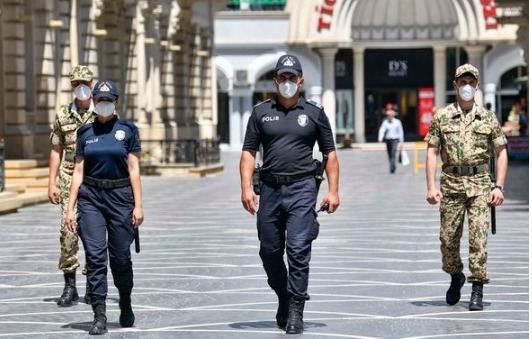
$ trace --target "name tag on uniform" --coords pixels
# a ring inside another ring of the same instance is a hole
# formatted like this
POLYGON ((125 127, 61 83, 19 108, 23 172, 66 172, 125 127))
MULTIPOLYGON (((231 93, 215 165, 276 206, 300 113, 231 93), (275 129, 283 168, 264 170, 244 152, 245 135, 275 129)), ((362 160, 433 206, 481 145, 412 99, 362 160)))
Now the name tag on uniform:
POLYGON ((86 145, 89 144, 97 143, 98 142, 98 138, 94 138, 96 139, 90 139, 86 140, 86 144, 85 142, 86 145))
POLYGON ((262 118, 262 122, 270 122, 277 121, 279 120, 279 116, 266 116, 262 118))

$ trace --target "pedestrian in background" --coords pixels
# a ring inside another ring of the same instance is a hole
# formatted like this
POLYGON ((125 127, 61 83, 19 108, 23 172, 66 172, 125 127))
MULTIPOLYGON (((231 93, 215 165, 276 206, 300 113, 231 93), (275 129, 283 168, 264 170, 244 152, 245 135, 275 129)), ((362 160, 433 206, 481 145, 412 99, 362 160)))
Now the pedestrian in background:
POLYGON ((378 134, 378 138, 379 142, 385 142, 389 161, 389 167, 390 173, 394 173, 396 169, 396 155, 399 143, 404 143, 404 135, 403 128, 402 124, 400 120, 396 118, 396 113, 392 108, 387 108, 385 112, 386 116, 386 119, 382 121, 378 134))
POLYGON ((122 327, 132 327, 135 319, 131 305, 131 293, 133 286, 133 274, 130 247, 134 239, 134 228, 138 228, 144 219, 142 203, 139 159, 141 150, 138 129, 133 123, 118 119, 115 113, 119 98, 117 86, 112 81, 100 81, 95 86, 93 93, 97 118, 94 123, 82 126, 78 131, 76 159, 67 214, 69 230, 74 233, 79 232, 85 248, 88 265, 88 280, 90 287, 94 321, 88 334, 102 334, 107 332, 106 303, 107 291, 107 250, 114 282, 119 292, 119 306, 121 311, 119 321, 122 327), (76 228, 74 208, 77 200, 78 211, 76 228))
POLYGON ((506 146, 507 142, 501 127, 494 113, 475 103, 474 98, 478 85, 479 70, 470 64, 463 64, 456 69, 453 85, 457 93, 457 101, 439 110, 432 121, 426 140, 428 144, 426 160, 427 200, 430 204, 440 203, 440 216, 441 222, 440 235, 443 270, 451 275, 451 283, 446 295, 446 302, 450 305, 455 305, 461 299, 461 289, 466 279, 460 254, 460 244, 465 214, 468 213, 469 241, 469 268, 471 274, 466 281, 473 283, 469 311, 483 310, 483 285, 489 282, 487 271, 487 242, 490 218, 489 214, 490 206, 500 206, 504 200, 503 188, 506 175, 508 162, 506 146), (491 182, 488 164, 492 148, 496 154, 496 180, 493 186, 491 182), (438 149, 440 149, 443 164, 439 190, 435 184, 438 149))
POLYGON ((303 314, 305 302, 308 298, 307 294, 312 241, 318 237, 319 226, 315 209, 318 191, 316 179, 316 166, 312 158, 314 144, 318 142, 320 151, 328 156, 326 170, 330 192, 322 199, 321 206, 328 205, 327 213, 333 213, 339 205, 338 185, 339 169, 334 140, 329 122, 323 108, 319 105, 306 99, 300 94, 304 79, 301 65, 296 56, 283 54, 278 60, 275 70, 274 82, 277 89, 277 96, 273 99, 265 101, 255 106, 248 123, 240 163, 242 202, 245 209, 252 214, 257 213, 257 226, 260 243, 260 254, 268 279, 268 284, 277 294, 279 303, 276 318, 278 326, 286 329, 287 334, 303 333, 303 314), (257 198, 251 185, 256 153, 262 144, 264 164, 260 173, 260 205, 257 212, 257 198), (283 258, 286 246, 288 271, 283 258))
MULTIPOLYGON (((72 177, 76 147, 76 133, 79 127, 94 120, 92 98, 91 98, 93 74, 87 66, 79 65, 72 68, 70 75, 70 82, 75 98, 69 105, 62 106, 56 115, 50 137, 51 149, 49 159, 49 174, 48 195, 49 201, 53 204, 61 204, 60 241, 60 257, 58 266, 64 276, 64 287, 63 292, 57 302, 58 306, 65 307, 71 306, 77 302, 79 298, 76 286, 76 271, 79 266, 78 253, 79 249, 78 242, 78 237, 75 233, 69 232, 66 221, 66 213, 69 200, 70 188, 72 177)), ((86 288, 85 302, 89 303, 89 292, 86 288)), ((82 273, 86 274, 86 267, 82 273)))

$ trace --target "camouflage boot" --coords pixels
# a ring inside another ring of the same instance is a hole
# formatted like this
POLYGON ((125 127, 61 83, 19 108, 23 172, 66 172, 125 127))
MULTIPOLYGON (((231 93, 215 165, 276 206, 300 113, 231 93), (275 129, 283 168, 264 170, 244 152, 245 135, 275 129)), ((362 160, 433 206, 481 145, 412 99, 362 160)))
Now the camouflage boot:
POLYGON ((483 283, 477 282, 473 282, 472 289, 471 300, 470 298, 469 309, 471 311, 479 311, 483 310, 483 283))
POLYGON ((76 272, 65 272, 64 275, 65 284, 63 292, 61 296, 57 302, 57 305, 61 307, 68 307, 76 304, 79 299, 78 293, 76 287, 76 272))
POLYGON ((466 279, 464 273, 460 272, 451 275, 451 283, 449 288, 446 294, 446 300, 447 304, 452 305, 454 305, 459 302, 459 301, 461 297, 461 289, 464 284, 466 279))

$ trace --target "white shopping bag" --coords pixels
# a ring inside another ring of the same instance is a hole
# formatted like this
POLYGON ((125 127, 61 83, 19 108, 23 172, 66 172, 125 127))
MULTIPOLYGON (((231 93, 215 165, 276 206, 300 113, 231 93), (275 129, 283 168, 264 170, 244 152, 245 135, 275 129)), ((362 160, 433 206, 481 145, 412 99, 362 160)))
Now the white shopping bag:
POLYGON ((400 163, 404 166, 408 166, 410 163, 409 157, 407 151, 403 148, 401 149, 400 158, 400 163))

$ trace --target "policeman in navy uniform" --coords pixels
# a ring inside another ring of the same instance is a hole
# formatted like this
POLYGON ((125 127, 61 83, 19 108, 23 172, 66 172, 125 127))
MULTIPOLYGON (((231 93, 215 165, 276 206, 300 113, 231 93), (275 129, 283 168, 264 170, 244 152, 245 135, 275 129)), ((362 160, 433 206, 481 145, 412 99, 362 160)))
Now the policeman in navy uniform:
POLYGON ((300 93, 304 80, 301 65, 297 57, 290 55, 282 55, 276 64, 274 81, 278 92, 276 98, 265 101, 255 106, 248 123, 240 164, 242 203, 245 209, 252 214, 257 213, 257 225, 260 244, 260 254, 268 279, 269 286, 276 292, 279 302, 276 318, 279 327, 285 329, 289 335, 303 332, 303 311, 307 293, 311 244, 318 234, 319 226, 316 217, 317 184, 315 179, 316 167, 312 157, 314 144, 318 142, 320 151, 328 156, 326 171, 328 180, 329 192, 322 200, 321 206, 328 205, 328 213, 333 213, 339 205, 338 185, 339 169, 331 127, 322 107, 317 104, 302 97, 300 93), (256 153, 262 144, 263 150, 263 164, 260 174, 260 206, 257 211, 257 198, 251 185, 256 153), (287 252, 288 272, 283 259, 285 247, 287 252))
POLYGON ((121 327, 132 327, 135 319, 131 306, 131 293, 133 285, 133 276, 130 247, 134 239, 134 228, 139 227, 143 220, 140 174, 139 170, 140 144, 138 130, 133 123, 119 119, 115 114, 119 96, 117 86, 111 81, 99 81, 92 92, 97 118, 93 123, 82 126, 77 133, 76 162, 70 192, 70 199, 67 211, 67 219, 69 230, 79 234, 85 248, 88 265, 88 283, 90 287, 94 321, 90 329, 89 334, 103 334, 107 332, 106 306, 105 302, 107 294, 107 249, 109 252, 110 265, 115 285, 119 291, 120 323, 121 327), (74 208, 77 200, 77 218, 78 230, 74 226, 74 208))

